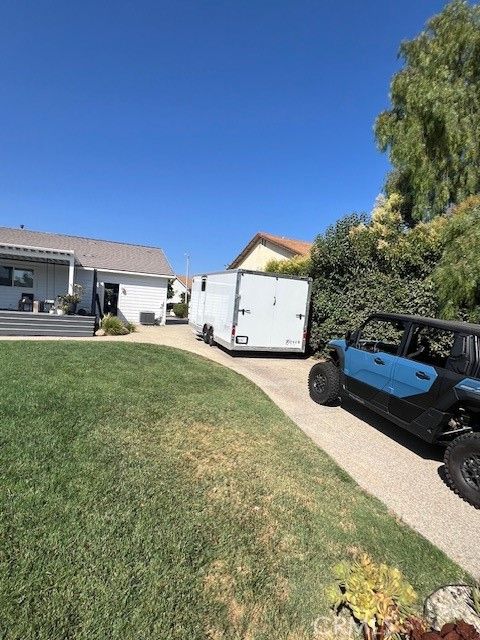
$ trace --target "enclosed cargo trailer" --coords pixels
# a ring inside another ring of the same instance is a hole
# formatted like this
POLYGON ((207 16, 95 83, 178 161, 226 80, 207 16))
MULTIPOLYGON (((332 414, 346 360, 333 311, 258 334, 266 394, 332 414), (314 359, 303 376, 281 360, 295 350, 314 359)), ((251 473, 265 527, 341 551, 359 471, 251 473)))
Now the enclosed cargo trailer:
POLYGON ((215 273, 193 276, 189 312, 189 324, 193 330, 211 344, 217 343, 232 351, 305 352, 311 285, 311 278, 300 277, 238 269, 215 273))

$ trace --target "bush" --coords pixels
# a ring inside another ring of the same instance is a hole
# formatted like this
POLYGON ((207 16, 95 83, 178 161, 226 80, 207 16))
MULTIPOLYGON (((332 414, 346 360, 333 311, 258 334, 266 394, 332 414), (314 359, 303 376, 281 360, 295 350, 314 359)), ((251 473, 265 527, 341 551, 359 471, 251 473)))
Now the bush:
POLYGON ((336 581, 328 590, 328 595, 335 610, 347 609, 362 626, 364 640, 381 640, 402 634, 405 630, 405 622, 417 597, 413 588, 405 579, 400 571, 387 565, 375 563, 369 555, 363 554, 356 560, 352 562, 343 562, 333 567, 336 581))
POLYGON ((268 262, 265 267, 265 271, 271 273, 279 273, 288 275, 305 276, 309 275, 311 268, 311 260, 310 255, 302 256, 298 255, 290 259, 273 259, 268 262))
POLYGON ((186 318, 188 314, 188 305, 185 303, 177 303, 173 305, 173 311, 176 317, 181 318, 186 318))
POLYGON ((101 323, 101 327, 104 331, 106 335, 124 335, 130 332, 126 325, 117 317, 110 314, 106 314, 102 319, 101 323))
POLYGON ((130 322, 127 322, 126 321, 125 326, 129 333, 131 333, 136 332, 137 328, 137 327, 134 323, 130 322))
POLYGON ((401 201, 398 195, 394 194, 387 199, 379 198, 370 219, 365 214, 352 214, 344 217, 317 238, 312 249, 312 262, 310 274, 313 278, 312 297, 312 322, 310 336, 310 346, 315 350, 322 350, 330 339, 343 336, 348 329, 356 329, 370 314, 381 311, 435 316, 439 312, 436 289, 431 276, 442 249, 442 230, 446 222, 444 218, 438 218, 429 223, 422 223, 411 229, 404 227, 400 213, 401 201))

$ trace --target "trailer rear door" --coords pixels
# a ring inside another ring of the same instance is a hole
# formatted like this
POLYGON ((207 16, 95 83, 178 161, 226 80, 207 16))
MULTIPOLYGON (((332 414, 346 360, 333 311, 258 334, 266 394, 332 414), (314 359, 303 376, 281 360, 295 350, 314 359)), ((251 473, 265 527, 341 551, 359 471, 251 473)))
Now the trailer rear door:
POLYGON ((241 273, 240 278, 239 298, 237 303, 238 311, 235 346, 243 346, 251 348, 270 348, 273 319, 273 309, 275 294, 276 278, 257 274, 241 273), (246 338, 247 342, 243 342, 246 338))
POLYGON ((273 311, 273 321, 271 327, 271 346, 275 348, 289 348, 301 349, 303 345, 304 335, 304 331, 306 324, 306 319, 309 289, 309 282, 306 280, 301 280, 286 278, 277 278, 276 282, 275 297, 273 311))

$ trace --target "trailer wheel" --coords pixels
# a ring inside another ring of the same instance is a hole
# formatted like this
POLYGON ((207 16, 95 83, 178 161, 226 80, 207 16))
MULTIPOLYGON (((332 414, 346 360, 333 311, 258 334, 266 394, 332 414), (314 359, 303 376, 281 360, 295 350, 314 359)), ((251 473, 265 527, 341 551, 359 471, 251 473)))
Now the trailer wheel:
POLYGON ((316 403, 323 405, 328 405, 333 403, 339 398, 341 385, 340 382, 340 376, 338 368, 332 361, 326 361, 314 365, 310 371, 309 375, 308 384, 310 396, 316 403))
POLYGON ((212 347, 215 345, 214 337, 213 328, 210 328, 207 335, 207 344, 212 347))
POLYGON ((453 491, 463 499, 478 509, 480 506, 480 432, 471 432, 458 437, 451 442, 446 450, 444 459, 446 476, 449 484, 453 491))

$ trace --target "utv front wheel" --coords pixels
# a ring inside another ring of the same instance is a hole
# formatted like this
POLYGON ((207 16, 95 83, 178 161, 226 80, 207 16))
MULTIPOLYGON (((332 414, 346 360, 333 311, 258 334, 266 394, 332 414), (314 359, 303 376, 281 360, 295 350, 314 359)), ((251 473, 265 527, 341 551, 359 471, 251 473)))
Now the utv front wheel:
POLYGON ((444 459, 446 476, 453 491, 476 508, 480 508, 480 433, 469 433, 458 437, 450 443, 446 450, 444 459))
POLYGON ((340 374, 337 366, 331 361, 315 364, 310 371, 308 383, 310 396, 313 400, 319 404, 326 405, 334 403, 338 398, 340 394, 340 374))

